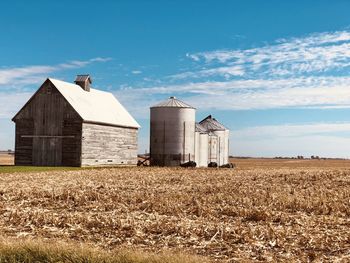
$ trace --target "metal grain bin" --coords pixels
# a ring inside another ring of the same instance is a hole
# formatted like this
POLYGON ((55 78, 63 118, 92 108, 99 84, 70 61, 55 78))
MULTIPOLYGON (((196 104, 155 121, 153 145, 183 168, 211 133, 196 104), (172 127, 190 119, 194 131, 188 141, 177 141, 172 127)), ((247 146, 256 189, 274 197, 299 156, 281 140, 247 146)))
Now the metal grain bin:
POLYGON ((178 166, 183 163, 190 161, 194 161, 195 141, 195 108, 179 100, 174 97, 170 97, 169 99, 158 104, 150 108, 150 118, 151 122, 150 129, 150 145, 151 165, 162 166, 178 166))
POLYGON ((228 163, 229 162, 228 158, 229 154, 229 130, 214 118, 210 115, 203 119, 199 124, 206 129, 209 133, 209 152, 208 154, 209 162, 216 162, 220 166, 228 163))
POLYGON ((203 127, 198 123, 196 123, 195 132, 195 161, 197 165, 197 167, 207 167, 208 165, 208 157, 209 149, 208 151, 209 141, 209 135, 205 128, 203 127))

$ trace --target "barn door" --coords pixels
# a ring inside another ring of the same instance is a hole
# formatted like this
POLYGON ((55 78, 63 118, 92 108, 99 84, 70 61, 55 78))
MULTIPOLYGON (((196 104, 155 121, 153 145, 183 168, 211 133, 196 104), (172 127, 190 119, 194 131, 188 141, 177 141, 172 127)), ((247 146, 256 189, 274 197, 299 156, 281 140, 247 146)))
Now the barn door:
POLYGON ((62 165, 62 138, 57 137, 53 136, 39 136, 33 138, 33 165, 42 166, 58 166, 62 165))

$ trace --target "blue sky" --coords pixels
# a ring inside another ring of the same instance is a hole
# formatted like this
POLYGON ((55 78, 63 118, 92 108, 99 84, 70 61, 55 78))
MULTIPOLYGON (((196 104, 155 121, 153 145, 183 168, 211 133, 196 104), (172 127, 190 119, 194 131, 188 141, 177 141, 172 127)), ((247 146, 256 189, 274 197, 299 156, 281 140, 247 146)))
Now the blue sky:
POLYGON ((350 2, 345 0, 291 1, 165 1, 23 1, 1 1, 0 9, 0 149, 14 148, 14 126, 10 119, 48 76, 72 82, 76 74, 90 73, 94 79, 93 87, 113 92, 142 125, 139 138, 139 151, 144 152, 148 147, 149 125, 149 106, 170 96, 174 95, 196 107, 198 120, 211 113, 231 130, 231 155, 266 156, 316 155, 336 157, 350 157, 350 17, 348 13, 350 2))

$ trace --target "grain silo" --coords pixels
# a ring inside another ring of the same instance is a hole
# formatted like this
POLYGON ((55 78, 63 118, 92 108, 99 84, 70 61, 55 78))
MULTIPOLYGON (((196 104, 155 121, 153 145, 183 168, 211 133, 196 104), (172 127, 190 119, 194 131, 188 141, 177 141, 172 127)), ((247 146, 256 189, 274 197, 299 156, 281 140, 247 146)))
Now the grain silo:
POLYGON ((179 100, 174 97, 170 97, 169 99, 158 104, 150 108, 151 119, 150 134, 150 148, 151 164, 161 166, 176 166, 189 161, 194 161, 195 155, 195 108, 179 100))
POLYGON ((195 161, 197 165, 197 167, 207 167, 208 165, 208 156, 209 152, 208 148, 209 144, 209 134, 203 126, 202 126, 198 123, 196 123, 195 130, 195 161))
POLYGON ((216 162, 220 166, 228 163, 229 162, 228 158, 229 154, 229 130, 223 125, 210 115, 204 119, 200 122, 201 126, 205 128, 209 133, 209 162, 216 162))

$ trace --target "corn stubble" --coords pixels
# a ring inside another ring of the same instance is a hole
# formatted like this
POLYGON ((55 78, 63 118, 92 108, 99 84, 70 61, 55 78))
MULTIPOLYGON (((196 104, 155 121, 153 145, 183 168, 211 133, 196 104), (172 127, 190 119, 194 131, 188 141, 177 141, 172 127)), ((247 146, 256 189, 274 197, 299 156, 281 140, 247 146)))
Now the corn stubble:
POLYGON ((35 238, 87 242, 103 249, 130 248, 159 252, 167 249, 205 256, 212 260, 229 262, 244 261, 271 261, 275 262, 308 261, 350 261, 350 171, 345 169, 273 168, 238 170, 159 168, 129 168, 107 169, 95 170, 63 171, 42 173, 4 174, 0 175, 0 236, 12 238, 35 238))

